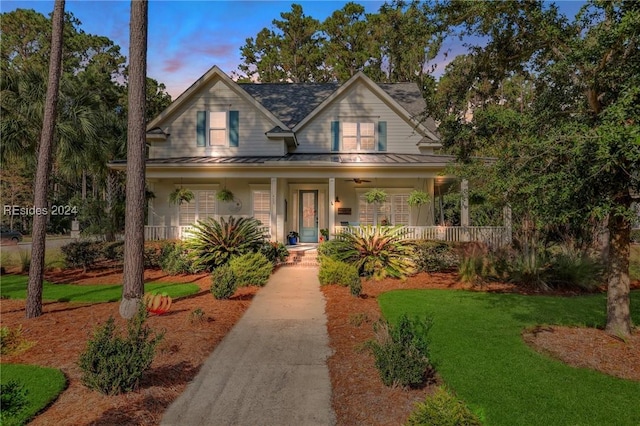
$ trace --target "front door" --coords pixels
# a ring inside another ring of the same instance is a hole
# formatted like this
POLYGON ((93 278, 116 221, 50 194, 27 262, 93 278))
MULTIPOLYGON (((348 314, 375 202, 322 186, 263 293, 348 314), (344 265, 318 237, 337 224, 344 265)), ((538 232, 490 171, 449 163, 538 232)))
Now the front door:
POLYGON ((299 228, 300 242, 313 243, 318 242, 318 190, 301 190, 299 193, 300 197, 299 228))

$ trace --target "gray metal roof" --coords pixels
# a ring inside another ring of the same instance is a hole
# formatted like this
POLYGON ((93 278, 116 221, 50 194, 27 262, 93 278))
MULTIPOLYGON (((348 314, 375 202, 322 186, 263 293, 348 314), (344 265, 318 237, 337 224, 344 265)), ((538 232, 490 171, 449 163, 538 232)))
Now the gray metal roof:
MULTIPOLYGON (((390 165, 425 164, 423 165, 448 163, 455 161, 455 157, 447 155, 409 154, 376 153, 362 154, 337 153, 290 153, 283 156, 240 156, 218 157, 181 157, 154 159, 146 159, 146 166, 174 164, 194 165, 201 164, 263 164, 269 162, 317 162, 330 164, 367 164, 390 165)), ((127 160, 119 160, 109 163, 113 165, 125 164, 127 160)))
MULTIPOLYGON (((301 121, 326 99, 340 87, 340 83, 262 83, 258 84, 246 83, 238 84, 242 88, 291 129, 301 121)), ((436 132, 435 122, 431 118, 424 117, 426 103, 416 83, 379 83, 378 86, 388 94, 413 117, 424 124, 429 130, 436 132)))

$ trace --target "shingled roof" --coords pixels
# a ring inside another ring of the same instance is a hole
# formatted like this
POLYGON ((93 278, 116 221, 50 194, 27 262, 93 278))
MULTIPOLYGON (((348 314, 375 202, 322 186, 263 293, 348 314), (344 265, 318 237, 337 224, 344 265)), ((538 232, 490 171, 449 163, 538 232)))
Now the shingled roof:
MULTIPOLYGON (((292 128, 307 116, 327 98, 341 86, 337 83, 262 83, 258 84, 242 83, 238 85, 254 98, 263 106, 290 128, 292 128)), ((413 117, 420 122, 422 117, 425 112, 426 104, 416 83, 380 83, 377 85, 389 95, 413 117)), ((422 124, 435 133, 437 127, 431 118, 427 118, 422 124)))

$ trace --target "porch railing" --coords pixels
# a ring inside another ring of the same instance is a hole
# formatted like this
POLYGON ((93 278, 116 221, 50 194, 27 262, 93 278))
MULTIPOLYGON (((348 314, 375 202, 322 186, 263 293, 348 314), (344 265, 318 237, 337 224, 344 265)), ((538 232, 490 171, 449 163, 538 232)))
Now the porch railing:
MULTIPOLYGON (((475 241, 482 242, 492 247, 499 247, 510 243, 508 235, 508 229, 505 227, 458 227, 436 226, 404 226, 400 231, 402 238, 406 239, 429 240, 437 240, 455 242, 460 242, 475 241)), ((335 233, 348 232, 362 234, 364 229, 357 226, 338 226, 335 233)))
MULTIPOLYGON (((183 240, 189 237, 192 230, 193 230, 193 226, 145 226, 145 241, 170 240, 183 240)), ((257 229, 262 233, 270 237, 270 228, 267 226, 262 226, 257 229)))

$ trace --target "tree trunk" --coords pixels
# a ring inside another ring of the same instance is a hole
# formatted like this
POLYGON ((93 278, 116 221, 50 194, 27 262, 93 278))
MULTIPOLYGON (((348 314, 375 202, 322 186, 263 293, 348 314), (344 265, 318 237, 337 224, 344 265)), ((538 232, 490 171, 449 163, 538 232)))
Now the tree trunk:
POLYGON ((629 271, 630 237, 631 224, 626 218, 620 215, 611 215, 609 219, 609 232, 610 236, 609 251, 609 269, 607 299, 607 322, 605 330, 610 335, 621 337, 629 337, 631 333, 630 300, 630 280, 629 271))
POLYGON ((51 165, 51 158, 56 120, 56 111, 62 64, 62 48, 65 0, 55 0, 52 21, 52 32, 51 51, 48 80, 42 129, 38 151, 37 167, 34 188, 34 206, 36 213, 33 220, 31 261, 30 265, 26 307, 26 318, 33 318, 42 315, 42 293, 46 236, 47 212, 47 198, 51 165))
POLYGON ((127 319, 132 318, 136 313, 144 292, 144 229, 145 195, 145 139, 146 135, 145 122, 147 35, 148 4, 147 0, 133 0, 131 3, 128 102, 127 160, 125 226, 124 264, 123 277, 123 295, 120 307, 120 315, 127 319))

